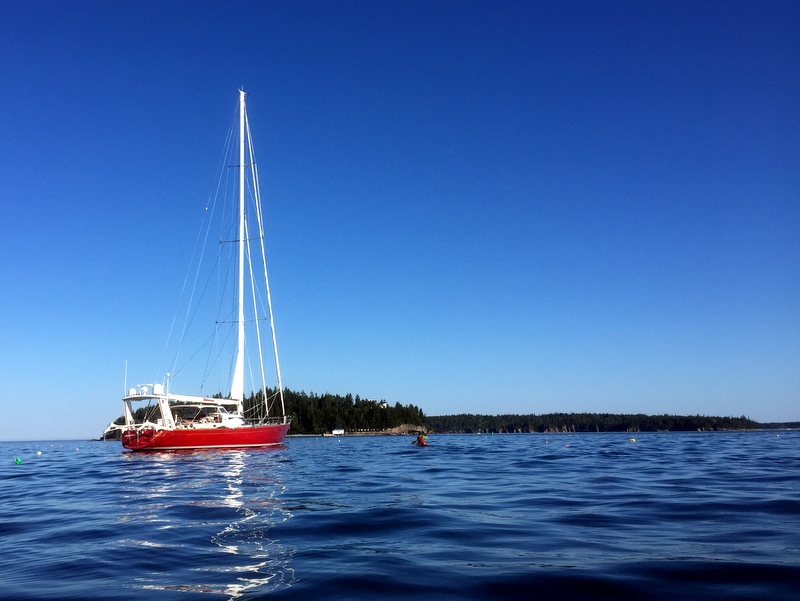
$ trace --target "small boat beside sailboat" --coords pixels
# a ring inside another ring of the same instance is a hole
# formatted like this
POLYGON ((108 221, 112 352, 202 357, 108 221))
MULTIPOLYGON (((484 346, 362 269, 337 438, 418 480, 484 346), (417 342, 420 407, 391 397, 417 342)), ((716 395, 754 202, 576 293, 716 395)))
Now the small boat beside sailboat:
MULTIPOLYGON (((234 289, 227 314, 218 315, 210 325, 218 342, 208 344, 206 364, 226 364, 230 371, 228 395, 178 394, 169 390, 174 379, 168 372, 161 382, 138 385, 129 389, 123 399, 124 423, 120 425, 122 446, 132 451, 260 447, 282 444, 290 427, 291 417, 286 415, 265 254, 263 214, 256 165, 245 103, 245 93, 240 89, 238 117, 238 158, 234 157, 238 177, 237 198, 224 204, 236 221, 227 231, 231 239, 220 241, 218 247, 232 248, 233 266, 217 281, 231 281, 234 289), (268 328, 271 334, 277 385, 270 389, 265 376, 263 339, 268 328), (226 362, 216 350, 231 346, 232 358, 226 362), (245 372, 250 375, 249 390, 259 390, 246 396, 245 372), (253 359, 246 358, 246 351, 252 352, 253 359), (233 331, 224 334, 226 325, 233 331)), ((189 308, 184 324, 194 321, 196 314, 189 308)), ((182 370, 177 352, 171 368, 182 370)), ((206 375, 202 374, 201 388, 207 385, 206 375)), ((182 342, 187 336, 184 331, 180 337, 182 342)))

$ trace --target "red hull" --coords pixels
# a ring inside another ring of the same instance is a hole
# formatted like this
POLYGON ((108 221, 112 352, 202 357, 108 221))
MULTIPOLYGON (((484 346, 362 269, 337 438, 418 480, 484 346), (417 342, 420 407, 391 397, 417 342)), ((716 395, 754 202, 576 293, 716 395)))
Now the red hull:
POLYGON ((261 447, 282 444, 291 424, 272 424, 231 429, 227 428, 159 430, 149 429, 122 432, 122 447, 134 451, 150 451, 194 449, 261 447))

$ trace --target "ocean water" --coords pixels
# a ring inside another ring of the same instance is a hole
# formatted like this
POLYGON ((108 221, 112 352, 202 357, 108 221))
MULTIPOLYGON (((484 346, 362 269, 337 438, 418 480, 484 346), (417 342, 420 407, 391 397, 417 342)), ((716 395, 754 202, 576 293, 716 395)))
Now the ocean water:
POLYGON ((276 449, 132 454, 111 442, 0 442, 0 600, 188 600, 245 599, 705 599, 800 599, 800 431, 766 432, 430 436, 428 448, 412 446, 408 437, 292 438, 276 449))

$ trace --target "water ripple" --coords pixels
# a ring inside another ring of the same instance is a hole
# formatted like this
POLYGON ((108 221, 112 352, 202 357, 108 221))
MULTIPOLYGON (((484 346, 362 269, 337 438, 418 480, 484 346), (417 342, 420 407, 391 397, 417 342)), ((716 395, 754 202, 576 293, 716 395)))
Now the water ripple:
POLYGON ((556 596, 560 599, 794 599, 800 579, 800 432, 638 434, 634 443, 625 434, 431 436, 429 448, 412 447, 408 438, 297 438, 273 450, 141 454, 122 453, 117 443, 0 443, 0 544, 0 598, 20 601, 38 599, 189 599, 198 595, 214 599, 405 599, 422 596, 434 599, 521 599, 556 596))

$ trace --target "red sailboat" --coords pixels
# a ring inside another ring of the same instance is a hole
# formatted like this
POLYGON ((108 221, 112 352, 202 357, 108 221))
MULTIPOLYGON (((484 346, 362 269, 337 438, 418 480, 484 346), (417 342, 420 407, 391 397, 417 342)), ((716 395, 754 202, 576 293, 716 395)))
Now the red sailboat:
MULTIPOLYGON (((231 212, 239 217, 230 231, 233 240, 223 241, 218 247, 234 248, 231 280, 235 283, 231 299, 230 319, 216 317, 213 331, 218 332, 225 323, 233 328, 233 335, 223 339, 232 341, 230 392, 227 397, 175 394, 170 391, 170 373, 160 383, 139 385, 128 390, 123 399, 125 424, 119 426, 123 447, 132 451, 258 447, 282 444, 290 426, 291 419, 285 412, 265 254, 263 218, 256 166, 245 104, 245 92, 239 90, 238 197, 231 212), (261 337, 267 321, 271 332, 277 384, 273 390, 267 387, 264 371, 261 337), (245 366, 247 362, 253 390, 260 374, 260 391, 245 398, 245 366), (258 359, 258 370, 254 376, 253 362, 245 358, 247 325, 247 346, 258 359), (245 277, 247 271, 250 277, 247 283, 245 277)), ((223 363, 209 351, 205 363, 223 363)), ((195 313, 187 312, 186 324, 193 320, 195 313)), ((177 366, 177 352, 172 366, 177 366)))

